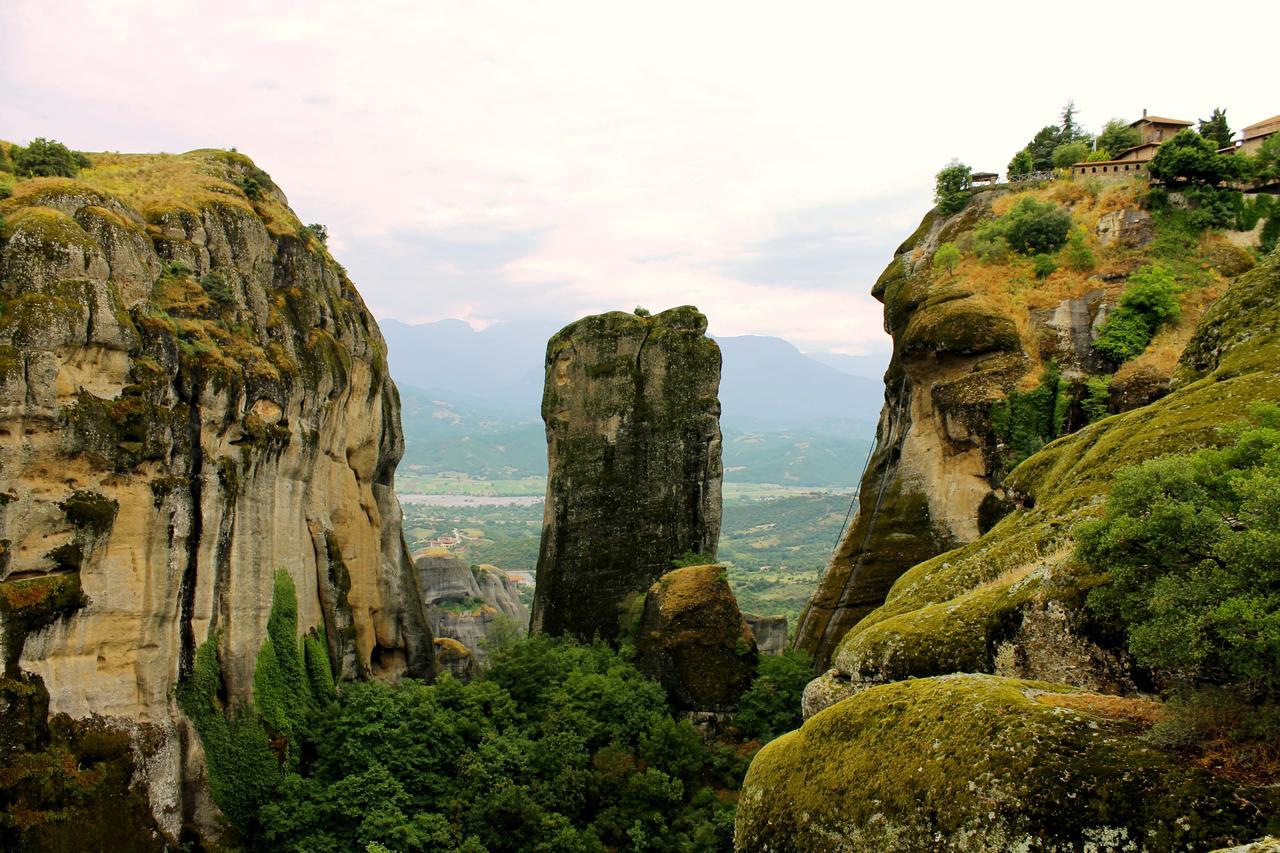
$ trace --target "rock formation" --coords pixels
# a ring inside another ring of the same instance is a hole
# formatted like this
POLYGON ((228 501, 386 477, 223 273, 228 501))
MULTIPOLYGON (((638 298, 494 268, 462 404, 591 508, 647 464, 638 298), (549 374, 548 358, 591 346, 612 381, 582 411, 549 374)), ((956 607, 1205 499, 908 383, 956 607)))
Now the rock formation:
POLYGON ((787 619, 785 615, 761 616, 750 613, 742 613, 743 617, 755 638, 759 653, 765 655, 780 655, 787 649, 788 635, 787 619))
MULTIPOLYGON (((1136 695, 1139 678, 1112 626, 1098 624, 1083 602, 1099 578, 1072 558, 1076 526, 1096 516, 1118 469, 1165 453, 1185 451, 1218 441, 1220 425, 1243 419, 1254 400, 1280 401, 1280 255, 1234 277, 1206 262, 1203 289, 1184 293, 1183 323, 1164 332, 1136 367, 1163 371, 1169 393, 1083 427, 1047 445, 1000 478, 999 510, 980 522, 990 505, 954 466, 944 478, 914 480, 922 529, 896 504, 873 539, 880 569, 945 544, 931 506, 948 495, 967 494, 972 537, 951 534, 957 545, 912 565, 892 580, 882 571, 878 582, 890 584, 877 607, 866 575, 847 577, 826 613, 828 627, 844 617, 848 630, 817 648, 832 648, 831 669, 805 690, 805 726, 769 744, 751 764, 739 804, 735 843, 740 850, 825 849, 933 850, 942 838, 954 849, 1209 849, 1259 837, 1280 805, 1275 789, 1232 774, 1210 773, 1174 752, 1154 748, 1145 733, 1161 712, 1160 703, 1136 695), (856 619, 839 607, 866 598, 856 619)), ((1023 394, 1014 386, 1002 391, 976 359, 971 398, 937 383, 917 411, 903 417, 908 436, 882 425, 879 461, 890 494, 920 462, 908 439, 913 430, 955 443, 964 412, 953 401, 1023 394)), ((956 354, 946 349, 922 363, 901 359, 907 384, 930 380, 929 362, 944 373, 956 354)), ((939 305, 922 280, 908 281, 926 311, 939 305)), ((983 436, 986 402, 966 423, 969 436, 983 436)), ((1028 358, 1040 351, 1031 347, 996 356, 993 363, 1028 358)), ((895 334, 900 353, 908 350, 913 320, 895 334)), ((971 451, 999 460, 976 437, 971 451)), ((1028 320, 1022 340, 1041 339, 1028 320)), ((892 316, 899 301, 886 297, 886 313, 892 316)), ((941 305, 978 298, 974 295, 948 298, 941 305)), ((821 634, 810 621, 810 643, 821 634)))
POLYGON ((693 553, 714 561, 721 520, 721 440, 717 394, 721 361, 718 346, 705 335, 707 320, 695 308, 684 306, 651 317, 615 312, 581 319, 558 332, 548 343, 542 412, 548 441, 549 474, 531 629, 555 635, 616 637, 620 604, 628 594, 644 592, 681 557, 693 553))
POLYGON ((673 706, 686 711, 732 711, 754 676, 757 660, 756 642, 739 609, 721 565, 705 565, 677 569, 664 575, 648 590, 636 634, 636 663, 639 669, 663 685, 673 706))
MULTIPOLYGON (((1096 195, 1049 188, 1032 193, 1067 206, 1077 227, 1095 232, 1100 245, 1113 246, 1095 271, 1063 271, 1042 285, 1014 286, 1010 281, 1023 273, 998 271, 971 259, 952 275, 939 274, 930 266, 933 253, 942 243, 972 240, 975 227, 1010 208, 1016 193, 1001 188, 976 194, 962 211, 948 217, 932 210, 882 274, 871 292, 884 304, 885 327, 894 340, 893 355, 885 377, 885 405, 879 420, 876 446, 859 489, 859 509, 798 623, 795 644, 824 666, 850 628, 883 603, 894 582, 910 567, 977 538, 1012 508, 1002 477, 1019 459, 1013 445, 1036 388, 1048 388, 1048 439, 1084 425, 1083 403, 1091 376, 1103 376, 1110 384, 1109 411, 1118 412, 1142 406, 1167 393, 1173 364, 1206 301, 1200 295, 1183 306, 1182 322, 1146 354, 1115 371, 1091 346, 1124 286, 1126 275, 1151 259, 1151 217, 1139 209, 1135 188, 1123 184, 1096 195), (993 416, 1001 408, 1011 416, 1002 424, 993 416)), ((1224 238, 1204 246, 1204 266, 1221 280, 1246 270, 1253 262, 1224 238)), ((1211 283, 1205 293, 1216 293, 1222 284, 1211 283)))
POLYGON ((230 709, 251 701, 256 657, 263 645, 276 570, 287 571, 298 591, 298 630, 322 634, 339 678, 430 676, 434 649, 411 562, 403 543, 392 477, 403 448, 397 391, 388 377, 383 339, 344 270, 288 207, 283 193, 243 154, 210 150, 178 155, 96 155, 79 177, 22 180, 0 205, 0 448, 0 600, 6 677, 48 691, 48 712, 116 727, 132 735, 153 813, 164 836, 174 840, 183 821, 213 822, 202 789, 201 745, 174 702, 175 685, 190 677, 198 646, 215 643, 222 674, 221 699, 230 709))
POLYGON ((514 585, 500 568, 488 565, 470 567, 459 557, 442 548, 431 548, 418 555, 415 560, 432 633, 436 638, 437 660, 459 677, 469 677, 487 660, 486 643, 502 619, 522 634, 528 627, 529 615, 514 585), (443 643, 444 638, 460 644, 466 655, 461 655, 453 645, 443 643))

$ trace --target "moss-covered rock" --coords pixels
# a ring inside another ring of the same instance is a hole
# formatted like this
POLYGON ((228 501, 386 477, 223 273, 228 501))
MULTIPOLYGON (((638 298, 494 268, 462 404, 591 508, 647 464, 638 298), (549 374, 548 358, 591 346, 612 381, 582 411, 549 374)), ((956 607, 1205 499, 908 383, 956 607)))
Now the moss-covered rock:
POLYGON ((705 565, 677 569, 661 577, 647 593, 635 641, 637 667, 662 684, 675 708, 691 711, 721 711, 733 709, 753 678, 758 656, 755 640, 740 611, 722 566, 705 565))
POLYGON ((548 437, 549 476, 531 630, 589 638, 596 635, 611 639, 618 634, 618 605, 628 594, 642 592, 689 552, 714 559, 720 528, 722 467, 718 393, 721 359, 717 344, 705 335, 707 318, 689 305, 650 316, 616 312, 584 318, 559 331, 548 343, 542 412, 548 437))
POLYGON ((767 745, 750 765, 737 812, 735 847, 743 851, 826 850, 916 851, 921 850, 1200 850, 1257 837, 1259 829, 1277 821, 1280 793, 1231 783, 1152 748, 1141 736, 1151 712, 1146 705, 1068 691, 1048 684, 988 676, 956 675, 906 681, 869 689, 814 716, 801 728, 767 745))

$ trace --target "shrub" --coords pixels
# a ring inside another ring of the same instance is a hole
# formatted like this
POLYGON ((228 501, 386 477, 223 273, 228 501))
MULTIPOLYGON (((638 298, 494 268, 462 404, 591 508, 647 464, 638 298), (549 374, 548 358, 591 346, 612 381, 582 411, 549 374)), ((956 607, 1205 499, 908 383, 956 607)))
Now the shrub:
POLYGON ((12 189, 8 186, 0 185, 0 201, 10 197, 12 193, 12 189))
POLYGON ((1176 283, 1172 273, 1162 266, 1153 265, 1142 269, 1132 275, 1115 311, 1104 323, 1093 345, 1096 350, 1115 363, 1122 363, 1142 353, 1161 326, 1179 317, 1179 304, 1176 294, 1176 283))
POLYGON ((1034 256, 1033 261, 1033 270, 1037 278, 1046 278, 1057 270, 1057 265, 1052 256, 1047 254, 1042 253, 1034 256))
POLYGON ((211 270, 199 279, 199 283, 205 291, 214 301, 223 306, 233 306, 235 302, 235 297, 231 286, 226 280, 221 273, 211 270))
POLYGON ((1007 174, 1011 177, 1018 177, 1029 174, 1034 170, 1034 163, 1033 156, 1029 149, 1025 148, 1016 153, 1007 166, 1007 174))
POLYGON ((1070 213, 1060 206, 1049 202, 1040 202, 1025 196, 1006 214, 1000 218, 1002 234, 1013 250, 1028 256, 1056 251, 1066 242, 1071 225, 1070 213))
POLYGON ((1170 673, 1184 683, 1236 684, 1255 697, 1280 698, 1280 544, 1280 406, 1270 403, 1253 407, 1250 424, 1225 431, 1229 445, 1151 460, 1118 472, 1102 518, 1079 530, 1077 556, 1090 567, 1109 573, 1110 583, 1090 591, 1087 604, 1094 612, 1123 626, 1128 647, 1140 664, 1170 673))
POLYGON ((1109 414, 1111 376, 1093 376, 1086 381, 1085 393, 1081 400, 1081 407, 1088 423, 1092 423, 1105 417, 1109 414))
POLYGON ((60 142, 43 138, 37 138, 25 147, 13 147, 12 152, 17 174, 26 177, 74 177, 80 169, 89 166, 89 160, 82 154, 72 151, 60 142))
POLYGON ((1096 265, 1096 259, 1088 244, 1086 234, 1083 228, 1078 227, 1071 230, 1064 252, 1068 266, 1072 269, 1081 272, 1091 271, 1096 265))
POLYGON ((968 201, 971 182, 971 169, 957 160, 953 160, 937 174, 935 186, 935 200, 943 213, 955 213, 962 209, 968 201))
POLYGON ((935 270, 946 272, 950 275, 954 275, 954 268, 961 258, 961 253, 954 243, 944 242, 937 248, 932 259, 932 265, 935 270))
POLYGON ((312 223, 302 227, 303 236, 313 238, 323 245, 327 245, 328 235, 327 227, 319 223, 312 223))
POLYGON ((971 247, 973 254, 985 263, 1000 263, 1007 259, 1010 249, 1008 242, 1004 236, 1002 223, 998 220, 989 220, 980 224, 972 233, 971 247))
POLYGON ((1268 181, 1280 180, 1280 134, 1271 134, 1263 143, 1260 149, 1253 159, 1255 177, 1261 180, 1268 181))
POLYGON ((633 312, 636 316, 643 317, 648 317, 652 316, 650 310, 638 305, 634 308, 633 312))

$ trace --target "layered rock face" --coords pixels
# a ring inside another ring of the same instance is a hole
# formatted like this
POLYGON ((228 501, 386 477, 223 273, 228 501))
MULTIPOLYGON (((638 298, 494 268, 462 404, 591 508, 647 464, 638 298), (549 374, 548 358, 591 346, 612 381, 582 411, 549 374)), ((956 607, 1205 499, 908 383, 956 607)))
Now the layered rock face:
MULTIPOLYGON (((1008 210, 1019 195, 1003 188, 976 194, 962 211, 949 217, 932 210, 876 282, 872 294, 884 304, 885 329, 893 336, 894 352, 885 377, 885 404, 878 426, 876 447, 859 487, 859 513, 841 542, 797 626, 796 645, 825 666, 848 630, 881 604, 895 581, 911 566, 976 539, 1012 508, 1002 479, 1011 466, 1036 447, 1017 447, 1022 417, 1032 415, 1048 424, 1040 444, 1087 422, 1082 402, 1089 393, 1087 379, 1115 370, 1091 347, 1131 272, 1151 260, 1152 218, 1139 209, 1140 186, 1123 184, 1092 194, 1060 182, 1025 194, 1063 206, 1096 250, 1098 266, 1086 271, 1063 269, 1041 283, 1016 261, 990 264, 967 258, 951 275, 932 268, 931 259, 941 243, 972 241, 976 226, 1008 210), (1034 412, 1033 391, 1048 385, 1046 412, 1034 412), (994 416, 1002 404, 1009 417, 999 424, 994 416)), ((1108 376, 1110 395, 1102 404, 1115 413, 1144 405, 1168 392, 1173 365, 1205 304, 1220 292, 1223 281, 1249 268, 1253 261, 1224 238, 1213 238, 1199 249, 1209 283, 1184 301, 1181 322, 1164 332, 1148 352, 1108 376)))
POLYGON ((457 677, 469 678, 487 661, 486 642, 503 620, 521 634, 528 628, 529 614, 512 582, 501 569, 491 565, 469 566, 459 557, 442 548, 432 548, 416 556, 415 562, 432 632, 436 639, 437 661, 457 677), (461 650, 443 640, 453 640, 462 646, 461 650))
POLYGON ((706 565, 678 569, 664 575, 647 593, 636 635, 636 666, 663 685, 673 706, 684 711, 734 711, 739 697, 750 684, 757 665, 756 641, 740 612, 721 565, 706 565))
POLYGON ((615 312, 584 318, 559 331, 548 343, 542 411, 548 440, 549 474, 531 629, 555 635, 614 638, 619 632, 619 606, 626 595, 644 592, 682 556, 695 553, 713 562, 720 530, 722 465, 718 393, 721 359, 718 346, 705 335, 707 320, 695 308, 684 306, 651 317, 615 312))
POLYGON ((787 649, 788 633, 787 619, 785 615, 763 616, 750 613, 743 613, 743 617, 755 638, 760 654, 769 655, 781 655, 787 649))
POLYGON ((1240 843, 1264 834, 1280 806, 1275 787, 1191 764, 1183 754, 1156 748, 1145 734, 1162 712, 1160 703, 1135 695, 1143 675, 1132 666, 1114 625, 1098 624, 1084 604, 1089 590, 1104 580, 1073 559, 1076 529, 1097 515, 1119 469, 1168 453, 1186 452, 1221 440, 1220 426, 1243 420, 1254 401, 1280 401, 1280 256, 1273 256, 1235 278, 1219 270, 1182 297, 1188 324, 1168 330, 1163 341, 1181 355, 1175 363, 1160 363, 1153 351, 1138 368, 1162 369, 1170 392, 1156 400, 1085 426, 1036 452, 1001 479, 1011 509, 975 540, 912 566, 892 584, 882 605, 866 613, 836 644, 831 669, 805 691, 805 725, 762 749, 747 774, 737 815, 736 844, 741 850, 842 849, 938 849, 1002 849, 1197 850, 1240 843))
POLYGON ((432 642, 413 567, 402 539, 392 476, 403 449, 398 396, 387 372, 383 338, 344 271, 288 208, 284 195, 243 154, 199 150, 185 155, 98 155, 78 179, 43 178, 20 182, 0 207, 0 448, 1 607, 7 676, 29 673, 42 679, 52 712, 80 718, 96 715, 141 733, 152 807, 165 833, 174 838, 183 819, 203 820, 188 792, 200 790, 200 743, 174 704, 174 686, 190 674, 197 646, 216 642, 228 708, 251 701, 255 660, 263 644, 276 570, 287 570, 297 588, 299 631, 322 631, 339 678, 429 676, 433 669, 432 642))

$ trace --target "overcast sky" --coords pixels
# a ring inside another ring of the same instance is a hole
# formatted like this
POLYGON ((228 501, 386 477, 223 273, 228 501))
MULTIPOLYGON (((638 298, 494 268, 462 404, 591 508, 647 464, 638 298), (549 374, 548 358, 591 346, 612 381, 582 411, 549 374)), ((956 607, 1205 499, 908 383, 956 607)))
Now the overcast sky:
POLYGON ((1225 39, 1226 33, 1274 32, 1280 13, 1274 0, 1222 6, 1229 27, 1205 29, 1204 4, 1111 4, 1102 12, 1031 3, 679 2, 519 2, 292 3, 0 0, 0 136, 17 142, 48 135, 82 150, 169 151, 236 146, 274 176, 303 220, 322 222, 374 314, 415 323, 456 316, 477 325, 520 319, 559 323, 594 311, 695 304, 709 315, 715 334, 779 334, 806 348, 859 353, 884 347, 880 306, 867 295, 871 284, 930 204, 933 174, 954 156, 979 169, 1002 170, 1012 155, 1072 97, 1086 126, 1150 111, 1195 120, 1224 105, 1235 128, 1280 112, 1273 51, 1225 39))

